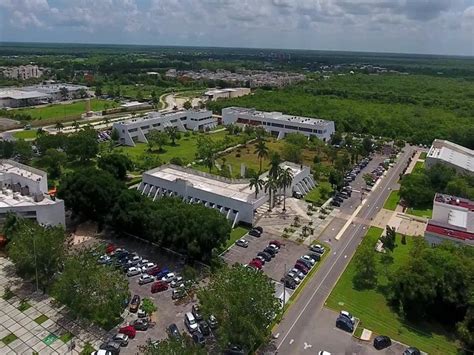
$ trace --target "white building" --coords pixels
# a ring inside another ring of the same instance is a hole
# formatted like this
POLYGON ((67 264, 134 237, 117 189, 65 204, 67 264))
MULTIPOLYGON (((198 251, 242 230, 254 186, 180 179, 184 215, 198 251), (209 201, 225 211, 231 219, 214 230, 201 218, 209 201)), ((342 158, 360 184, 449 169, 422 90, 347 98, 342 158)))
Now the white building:
POLYGON ((13 79, 22 80, 26 80, 32 78, 37 78, 41 77, 43 73, 40 68, 36 65, 32 65, 28 64, 30 65, 25 65, 13 67, 6 67, 2 68, 2 72, 5 77, 13 79))
POLYGON ((460 173, 465 173, 470 175, 474 175, 474 151, 457 144, 444 140, 435 139, 429 151, 425 160, 425 166, 430 167, 438 163, 444 164, 455 169, 460 173))
POLYGON ((313 136, 327 142, 335 131, 335 126, 333 121, 329 121, 313 118, 288 115, 278 112, 264 112, 253 109, 236 107, 230 107, 222 109, 222 121, 225 125, 238 123, 248 125, 260 126, 279 139, 283 138, 288 133, 300 133, 309 137, 313 136))
POLYGON ((153 130, 158 130, 162 131, 167 127, 176 126, 180 131, 191 130, 198 131, 212 128, 217 125, 217 120, 212 116, 212 112, 207 110, 189 110, 167 113, 151 112, 142 117, 129 119, 125 121, 117 122, 113 123, 113 129, 116 129, 119 135, 119 143, 135 147, 135 142, 147 143, 146 134, 153 130))
POLYGON ((436 193, 433 203, 433 213, 432 217, 428 222, 425 231, 425 238, 428 243, 432 245, 438 244, 447 240, 459 244, 464 244, 474 246, 474 202, 467 199, 436 193))
POLYGON ((241 88, 235 88, 215 89, 206 91, 203 96, 203 100, 206 101, 214 101, 218 99, 225 99, 238 97, 243 96, 250 94, 251 90, 248 88, 239 87, 241 88))
POLYGON ((64 201, 56 198, 52 198, 48 193, 47 174, 40 170, 9 160, 0 160, 0 219, 4 219, 9 211, 26 218, 34 219, 39 223, 45 225, 65 225, 65 214, 64 201))
MULTIPOLYGON (((254 189, 250 189, 248 179, 230 179, 178 166, 167 164, 143 173, 142 181, 137 188, 142 194, 155 200, 165 196, 178 196, 188 203, 201 203, 207 207, 216 209, 225 215, 234 227, 239 221, 249 224, 253 223, 255 210, 268 200, 268 196, 264 191, 260 191, 256 197, 254 189)), ((291 168, 294 177, 291 185, 287 190, 287 195, 291 195, 295 191, 300 191, 304 194, 315 186, 309 168, 286 162, 281 164, 282 169, 291 168)))

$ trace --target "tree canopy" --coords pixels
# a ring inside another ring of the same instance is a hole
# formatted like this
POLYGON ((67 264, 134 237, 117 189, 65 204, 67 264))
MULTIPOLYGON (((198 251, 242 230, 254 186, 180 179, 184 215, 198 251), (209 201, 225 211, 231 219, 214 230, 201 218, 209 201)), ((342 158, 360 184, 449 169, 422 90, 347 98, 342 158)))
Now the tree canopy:
POLYGON ((133 164, 131 160, 126 155, 118 153, 112 153, 100 157, 98 160, 98 167, 103 170, 108 172, 117 179, 124 180, 126 176, 127 171, 133 169, 133 164))

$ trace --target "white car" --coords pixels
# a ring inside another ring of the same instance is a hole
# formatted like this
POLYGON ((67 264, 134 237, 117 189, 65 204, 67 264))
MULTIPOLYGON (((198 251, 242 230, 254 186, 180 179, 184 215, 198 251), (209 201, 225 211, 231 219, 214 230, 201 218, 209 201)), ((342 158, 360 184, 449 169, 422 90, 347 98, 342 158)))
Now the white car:
POLYGON ((156 266, 157 265, 151 262, 147 262, 146 264, 141 265, 141 271, 144 272, 145 272, 156 266))
POLYGON ((103 255, 99 257, 98 262, 100 264, 106 264, 111 262, 111 257, 107 255, 103 255))
POLYGON ((142 274, 137 282, 141 285, 149 283, 154 281, 156 279, 152 276, 147 274, 142 274))
POLYGON ((166 282, 169 283, 173 281, 176 277, 177 276, 173 273, 169 273, 164 276, 163 276, 161 280, 166 282))
POLYGON ((311 263, 311 265, 314 265, 316 261, 308 255, 305 255, 300 258, 311 263))
POLYGON ((295 281, 297 285, 298 284, 301 282, 301 279, 294 273, 290 271, 287 275, 289 277, 295 281))
POLYGON ((136 267, 130 267, 127 271, 127 276, 130 277, 138 275, 141 273, 140 269, 139 269, 136 267))
POLYGON ((304 273, 299 270, 295 268, 294 268, 289 271, 293 273, 301 280, 305 277, 304 273))
POLYGON ((354 324, 355 324, 355 318, 352 314, 347 311, 343 310, 341 310, 340 313, 340 315, 348 319, 354 324))
POLYGON ((138 264, 138 266, 142 267, 143 266, 147 264, 148 262, 149 264, 149 260, 145 259, 141 259, 138 264))
POLYGON ((182 284, 184 283, 184 281, 183 277, 179 276, 177 277, 173 280, 171 282, 170 286, 173 288, 177 287, 182 284))
POLYGON ((320 351, 319 350, 318 355, 331 355, 331 353, 326 351, 320 351))

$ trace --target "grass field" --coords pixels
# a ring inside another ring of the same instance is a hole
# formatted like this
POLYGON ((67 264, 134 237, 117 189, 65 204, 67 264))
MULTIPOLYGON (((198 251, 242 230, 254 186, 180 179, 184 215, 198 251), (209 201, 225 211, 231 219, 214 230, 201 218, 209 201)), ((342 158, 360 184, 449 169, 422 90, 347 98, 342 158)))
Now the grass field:
POLYGON ((392 191, 387 199, 384 204, 383 208, 390 210, 395 211, 396 208, 400 200, 399 191, 397 190, 393 191, 392 191))
POLYGON ((423 209, 413 208, 411 207, 406 210, 406 213, 412 215, 420 217, 429 218, 433 217, 432 216, 432 208, 430 207, 425 208, 427 209, 423 209))
POLYGON ((422 171, 424 168, 424 162, 422 161, 417 161, 415 164, 413 171, 414 172, 422 171))
POLYGON ((426 159, 427 155, 427 152, 421 152, 419 158, 420 159, 424 159, 422 160, 426 159))
MULTIPOLYGON (((42 119, 50 119, 67 117, 72 116, 79 116, 86 111, 86 100, 67 104, 54 104, 43 107, 19 109, 19 112, 31 115, 35 119, 41 120, 42 119)), ((91 99, 91 109, 94 111, 99 111, 104 109, 107 104, 109 109, 118 105, 112 101, 107 100, 91 99)))
MULTIPOLYGON (((398 316, 389 306, 383 292, 388 283, 387 272, 392 271, 405 262, 410 257, 409 253, 413 245, 413 237, 406 237, 407 245, 401 244, 399 235, 397 235, 397 246, 393 253, 393 263, 387 267, 380 262, 380 255, 377 256, 378 283, 376 288, 369 290, 355 290, 352 282, 355 272, 354 260, 359 256, 357 252, 339 280, 326 302, 327 306, 338 311, 343 309, 349 311, 361 320, 366 328, 371 330, 376 334, 383 334, 410 346, 415 346, 422 350, 431 354, 456 354, 456 345, 451 339, 448 333, 439 326, 432 323, 420 324, 409 324, 398 316)), ((362 243, 374 245, 382 232, 381 228, 370 227, 362 243)))
POLYGON ((36 129, 32 129, 28 130, 18 131, 13 133, 13 137, 17 139, 36 139, 36 129))
POLYGON ((305 201, 319 205, 322 205, 329 196, 332 191, 332 189, 331 184, 327 181, 320 181, 319 183, 318 181, 318 186, 312 189, 305 197, 305 201), (323 190, 323 194, 321 193, 323 190))

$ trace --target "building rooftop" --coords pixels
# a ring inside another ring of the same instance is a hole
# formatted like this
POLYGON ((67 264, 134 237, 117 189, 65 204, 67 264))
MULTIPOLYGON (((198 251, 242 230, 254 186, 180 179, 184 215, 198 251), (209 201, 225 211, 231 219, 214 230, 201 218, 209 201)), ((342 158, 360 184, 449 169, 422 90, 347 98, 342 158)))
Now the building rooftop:
POLYGON ((472 233, 451 228, 447 226, 440 224, 436 222, 430 221, 426 227, 426 231, 432 233, 445 237, 452 238, 460 240, 474 240, 474 233, 472 233))
POLYGON ((39 201, 35 201, 33 196, 26 195, 22 195, 18 192, 13 192, 13 190, 5 188, 2 188, 0 192, 0 208, 13 207, 25 206, 38 205, 43 205, 54 204, 57 202, 51 199, 48 195, 44 194, 43 199, 39 201))
POLYGON ((182 167, 168 164, 149 171, 144 174, 146 174, 170 181, 183 180, 192 185, 194 188, 230 198, 246 202, 252 200, 255 194, 255 191, 249 188, 249 183, 247 180, 239 179, 229 179, 182 167))
POLYGON ((8 89, 4 90, 0 90, 0 98, 9 98, 18 100, 25 99, 41 98, 45 98, 49 97, 49 95, 43 92, 35 91, 25 91, 14 89, 8 89))
POLYGON ((468 199, 466 199, 449 195, 442 194, 438 192, 435 196, 435 200, 436 202, 467 209, 468 210, 472 212, 474 212, 474 202, 468 199))
POLYGON ((46 172, 44 172, 38 169, 19 163, 9 160, 0 160, 0 174, 6 174, 4 173, 14 174, 20 176, 25 177, 33 181, 38 181, 47 176, 46 172))
POLYGON ((445 161, 469 171, 474 173, 474 151, 457 144, 450 142, 446 140, 441 140, 435 139, 428 153, 427 157, 432 158, 439 159, 445 161))
POLYGON ((288 115, 281 112, 273 111, 275 112, 265 112, 256 110, 252 108, 228 107, 227 110, 229 111, 233 111, 233 113, 239 113, 253 116, 254 117, 262 119, 270 119, 284 121, 291 123, 297 123, 317 125, 319 126, 321 125, 328 124, 332 121, 308 117, 288 115))

